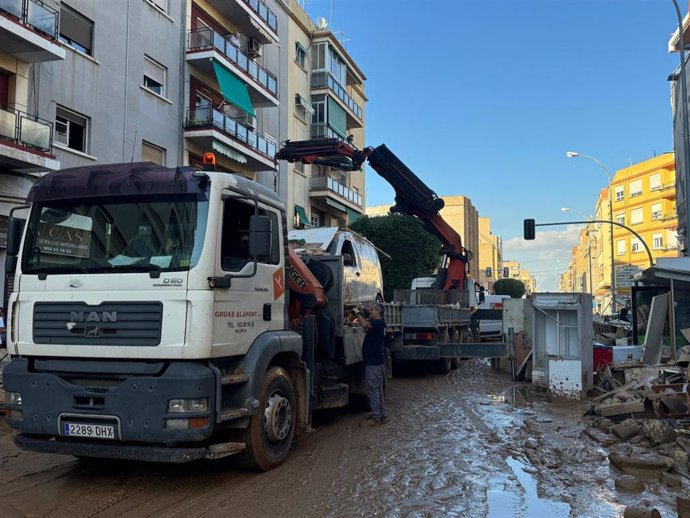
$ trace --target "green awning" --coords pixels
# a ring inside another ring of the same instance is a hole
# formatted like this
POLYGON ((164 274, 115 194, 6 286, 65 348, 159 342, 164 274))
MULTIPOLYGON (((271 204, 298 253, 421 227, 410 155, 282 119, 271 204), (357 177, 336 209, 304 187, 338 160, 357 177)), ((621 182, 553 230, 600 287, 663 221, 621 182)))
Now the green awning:
POLYGON ((214 59, 213 65, 218 83, 223 97, 229 102, 241 109, 252 117, 256 116, 246 85, 243 81, 216 61, 214 59))
POLYGON ((304 208, 298 205, 295 205, 295 210, 298 217, 302 224, 307 227, 311 227, 312 225, 308 217, 304 208))
POLYGON ((328 102, 328 125, 337 133, 344 138, 347 136, 346 112, 332 97, 328 96, 327 98, 328 102))
POLYGON ((348 224, 350 225, 359 219, 362 215, 359 213, 348 208, 347 211, 348 220, 348 224))

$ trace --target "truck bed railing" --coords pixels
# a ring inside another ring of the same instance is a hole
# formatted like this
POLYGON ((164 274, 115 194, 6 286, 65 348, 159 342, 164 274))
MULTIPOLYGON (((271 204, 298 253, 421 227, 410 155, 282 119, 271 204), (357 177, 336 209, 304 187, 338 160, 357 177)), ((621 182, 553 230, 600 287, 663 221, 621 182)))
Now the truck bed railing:
POLYGON ((469 305, 469 293, 465 290, 454 290, 448 291, 422 288, 413 290, 394 290, 394 301, 403 304, 419 304, 426 305, 430 304, 447 305, 456 305, 466 309, 469 305))

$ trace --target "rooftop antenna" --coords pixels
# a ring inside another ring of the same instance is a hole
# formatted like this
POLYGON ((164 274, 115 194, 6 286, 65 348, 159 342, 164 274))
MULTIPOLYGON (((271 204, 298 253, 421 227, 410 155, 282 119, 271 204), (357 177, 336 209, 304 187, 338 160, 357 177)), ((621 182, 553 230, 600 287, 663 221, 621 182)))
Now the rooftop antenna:
POLYGON ((324 30, 326 29, 328 25, 328 21, 323 17, 318 17, 316 21, 317 23, 317 25, 320 30, 324 30))

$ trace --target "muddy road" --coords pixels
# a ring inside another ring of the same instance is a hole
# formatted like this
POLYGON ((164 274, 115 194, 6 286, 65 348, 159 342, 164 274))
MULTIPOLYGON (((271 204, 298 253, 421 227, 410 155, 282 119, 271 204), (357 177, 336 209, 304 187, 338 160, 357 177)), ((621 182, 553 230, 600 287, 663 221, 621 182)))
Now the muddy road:
POLYGON ((675 516, 675 492, 652 482, 643 493, 622 493, 613 488, 618 472, 609 465, 605 451, 582 434, 581 407, 577 404, 559 406, 534 397, 527 386, 512 383, 507 375, 491 370, 487 361, 469 361, 448 375, 412 375, 391 380, 388 391, 389 422, 381 428, 360 428, 359 421, 366 413, 344 410, 319 417, 314 432, 297 443, 285 464, 267 474, 245 473, 234 466, 231 458, 183 465, 140 464, 106 461, 82 461, 67 457, 26 453, 14 448, 11 429, 0 423, 0 516, 110 517, 129 516, 239 516, 323 517, 378 516, 409 517, 442 516, 473 517, 621 517, 626 506, 645 502, 656 507, 663 516, 675 516))

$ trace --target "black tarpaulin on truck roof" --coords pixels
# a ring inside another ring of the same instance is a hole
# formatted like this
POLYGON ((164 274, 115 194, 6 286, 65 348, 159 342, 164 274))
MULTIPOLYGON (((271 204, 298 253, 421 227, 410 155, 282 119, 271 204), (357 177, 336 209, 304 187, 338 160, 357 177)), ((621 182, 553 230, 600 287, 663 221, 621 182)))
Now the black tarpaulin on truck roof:
POLYGON ((27 202, 66 200, 77 197, 95 197, 144 195, 199 194, 203 192, 199 179, 192 176, 195 171, 192 167, 167 168, 150 162, 140 162, 138 163, 112 164, 71 168, 49 173, 36 181, 27 196, 27 202))

